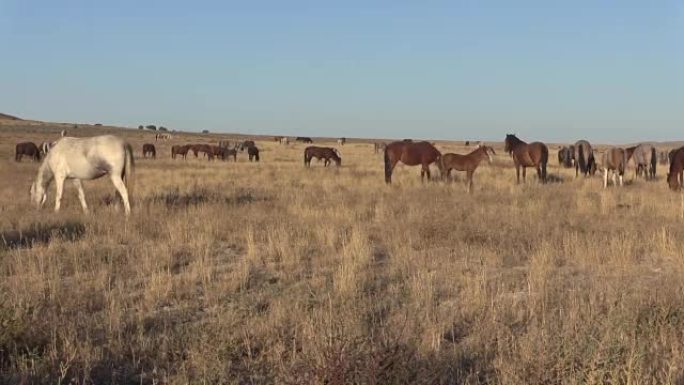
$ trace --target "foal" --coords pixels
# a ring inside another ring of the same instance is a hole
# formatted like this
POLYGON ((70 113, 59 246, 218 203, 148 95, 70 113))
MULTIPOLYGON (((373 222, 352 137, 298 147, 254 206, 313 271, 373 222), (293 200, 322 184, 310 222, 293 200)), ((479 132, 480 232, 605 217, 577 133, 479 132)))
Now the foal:
POLYGON ((496 154, 493 148, 488 146, 480 145, 477 149, 466 155, 457 154, 451 153, 443 154, 437 164, 440 170, 442 178, 450 178, 452 169, 458 171, 466 171, 467 179, 467 192, 470 193, 473 185, 473 174, 483 159, 487 159, 491 165, 492 159, 492 155, 496 155, 496 154))

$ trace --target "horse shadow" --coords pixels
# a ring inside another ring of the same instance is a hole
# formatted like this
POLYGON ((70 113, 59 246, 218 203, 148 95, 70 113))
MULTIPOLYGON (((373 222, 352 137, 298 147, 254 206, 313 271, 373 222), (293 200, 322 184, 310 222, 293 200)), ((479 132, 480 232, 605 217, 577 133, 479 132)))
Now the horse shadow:
POLYGON ((57 224, 34 224, 26 229, 16 230, 9 230, 0 232, 0 248, 11 249, 30 248, 37 244, 47 244, 56 238, 74 242, 82 238, 86 232, 86 228, 84 224, 79 222, 68 222, 57 224))

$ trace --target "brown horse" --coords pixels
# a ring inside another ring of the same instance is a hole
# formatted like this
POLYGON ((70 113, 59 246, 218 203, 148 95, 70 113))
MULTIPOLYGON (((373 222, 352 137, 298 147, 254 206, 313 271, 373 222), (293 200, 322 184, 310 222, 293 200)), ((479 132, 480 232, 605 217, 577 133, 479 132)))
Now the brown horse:
POLYGON ((585 177, 590 175, 595 168, 595 160, 592 147, 588 141, 584 140, 580 140, 575 143, 574 148, 574 157, 575 161, 576 177, 578 177, 581 172, 585 177))
POLYGON ((193 153, 196 158, 197 158, 199 152, 203 152, 208 157, 208 161, 213 159, 213 150, 211 145, 207 144, 191 144, 193 145, 189 145, 190 151, 191 149, 193 153))
POLYGON ((41 157, 40 151, 34 142, 23 142, 17 144, 15 150, 15 161, 20 162, 23 155, 29 156, 36 161, 40 161, 41 157))
POLYGON ((335 148, 325 147, 310 146, 305 148, 304 155, 304 164, 306 167, 310 167, 311 158, 324 159, 324 166, 327 167, 331 159, 335 162, 337 166, 341 166, 341 157, 339 153, 335 148))
POLYGON ((374 145, 374 152, 377 153, 384 150, 386 148, 387 144, 383 142, 377 143, 379 142, 375 142, 374 145))
POLYGON ((507 134, 505 140, 505 151, 512 156, 516 170, 517 183, 520 183, 520 169, 522 166, 522 173, 523 181, 525 181, 527 167, 535 167, 537 171, 538 177, 542 183, 546 183, 547 173, 546 169, 548 161, 548 148, 543 142, 537 142, 527 143, 521 140, 512 134, 507 134))
POLYGON ((684 147, 671 151, 670 166, 669 171, 667 177, 667 181, 669 186, 673 191, 677 191, 681 189, 684 182, 684 147))
POLYGON ((188 151, 189 151, 189 145, 173 145, 171 149, 171 153, 172 159, 175 159, 177 154, 183 157, 183 159, 186 159, 188 151))
POLYGON ((466 171, 467 179, 467 192, 470 193, 472 188, 474 171, 475 171, 483 159, 487 159, 490 164, 492 161, 492 155, 495 155, 495 150, 491 147, 481 145, 475 150, 466 155, 456 154, 451 153, 443 154, 437 164, 440 170, 442 178, 450 179, 451 170, 462 171, 466 171))
POLYGON ((143 144, 142 150, 143 156, 145 159, 149 153, 153 158, 156 158, 156 149, 154 145, 152 144, 146 143, 147 144, 143 144))
POLYGON ((611 148, 604 153, 602 157, 603 176, 604 188, 607 188, 608 182, 608 173, 611 172, 614 186, 618 184, 618 177, 619 179, 619 186, 623 186, 623 178, 627 162, 627 155, 626 150, 619 148, 611 148))
POLYGON ((423 181, 426 174, 429 181, 431 179, 429 165, 441 159, 441 153, 430 143, 425 141, 419 142, 396 141, 389 144, 385 147, 384 154, 385 178, 386 183, 390 184, 393 170, 399 161, 410 166, 421 165, 421 181, 423 181))

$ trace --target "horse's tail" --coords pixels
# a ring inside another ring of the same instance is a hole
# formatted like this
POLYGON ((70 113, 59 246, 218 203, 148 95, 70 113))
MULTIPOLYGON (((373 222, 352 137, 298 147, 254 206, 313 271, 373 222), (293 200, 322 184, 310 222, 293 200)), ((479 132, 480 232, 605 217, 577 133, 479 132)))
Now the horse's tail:
POLYGON ((384 152, 384 164, 385 180, 387 184, 390 184, 391 182, 392 169, 388 151, 388 147, 385 147, 384 152))
POLYGON ((125 152, 124 161, 124 165, 121 176, 125 186, 128 191, 129 199, 132 195, 131 191, 132 187, 132 181, 134 165, 133 151, 132 146, 128 143, 124 143, 124 154, 125 152))
POLYGON ((588 169, 588 164, 587 160, 588 160, 584 153, 584 146, 580 144, 578 147, 578 157, 577 161, 579 166, 580 171, 584 174, 586 174, 588 169))
POLYGON ((547 178, 547 166, 549 153, 548 152, 548 147, 544 145, 542 148, 540 163, 542 182, 546 184, 547 178))
POLYGON ((657 157, 656 151, 655 147, 651 147, 651 174, 651 178, 655 178, 656 173, 657 157))

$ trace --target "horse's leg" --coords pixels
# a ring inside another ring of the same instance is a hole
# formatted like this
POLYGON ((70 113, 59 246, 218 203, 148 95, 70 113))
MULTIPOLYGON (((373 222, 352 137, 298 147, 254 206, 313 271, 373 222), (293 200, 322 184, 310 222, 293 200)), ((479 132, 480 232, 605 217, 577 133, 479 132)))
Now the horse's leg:
POLYGON ((606 168, 604 168, 603 182, 604 188, 607 188, 608 178, 608 169, 606 168))
POLYGON ((54 211, 57 212, 60 210, 62 196, 63 192, 63 188, 65 177, 64 175, 55 175, 55 186, 56 190, 55 199, 55 207, 54 211))
POLYGON ((619 174, 618 176, 619 182, 619 186, 622 187, 623 185, 623 174, 619 174))
POLYGON ((467 193, 471 193, 473 182, 473 176, 474 170, 471 170, 467 171, 467 179, 466 181, 467 185, 467 193))
POLYGON ((431 176, 430 171, 429 164, 424 164, 423 167, 427 176, 427 180, 429 181, 431 180, 431 176))
POLYGON ((522 166, 522 175, 523 183, 526 183, 526 167, 524 166, 522 166))
POLYGON ((111 180, 113 184, 117 190, 124 204, 125 214, 129 215, 131 210, 129 201, 128 192, 126 187, 123 181, 119 175, 111 174, 111 180))
POLYGON ((519 184, 520 182, 520 166, 516 164, 515 166, 516 170, 516 183, 519 184))
POLYGON ((79 201, 80 201, 82 208, 85 213, 88 213, 88 207, 85 198, 85 196, 81 181, 80 179, 76 178, 72 180, 74 184, 77 189, 79 201))

